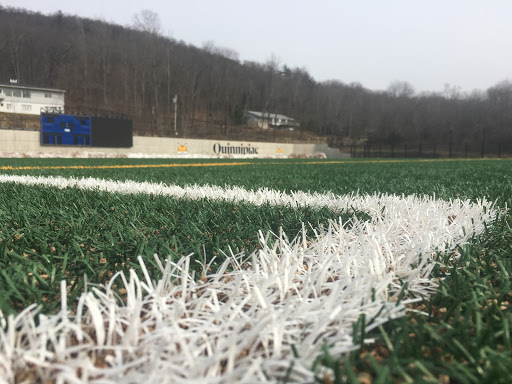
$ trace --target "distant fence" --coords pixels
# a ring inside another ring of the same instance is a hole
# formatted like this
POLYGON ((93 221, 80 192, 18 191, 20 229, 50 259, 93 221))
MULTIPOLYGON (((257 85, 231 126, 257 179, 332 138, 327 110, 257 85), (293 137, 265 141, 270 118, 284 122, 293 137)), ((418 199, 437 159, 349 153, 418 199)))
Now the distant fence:
POLYGON ((453 145, 421 144, 394 144, 396 145, 384 144, 348 145, 340 147, 340 151, 348 153, 354 158, 467 158, 490 157, 512 157, 512 147, 501 144, 488 145, 463 143, 464 144, 453 145))

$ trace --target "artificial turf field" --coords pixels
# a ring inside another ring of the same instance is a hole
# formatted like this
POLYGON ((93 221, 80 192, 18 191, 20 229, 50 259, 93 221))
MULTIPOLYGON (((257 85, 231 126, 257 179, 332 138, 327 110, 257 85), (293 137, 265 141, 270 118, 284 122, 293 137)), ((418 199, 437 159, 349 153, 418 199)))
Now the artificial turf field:
MULTIPOLYGON (((346 220, 355 217, 365 221, 365 211, 335 211, 325 208, 262 205, 209 199, 187 200, 151 195, 124 195, 97 190, 61 189, 0 182, 0 309, 5 316, 18 313, 32 303, 40 304, 42 313, 51 314, 60 310, 60 280, 67 280, 69 307, 85 289, 85 275, 89 284, 104 283, 118 271, 134 269, 141 273, 137 258, 142 255, 155 279, 159 278, 158 268, 151 266, 153 254, 165 254, 173 260, 193 252, 199 259, 217 255, 211 269, 221 266, 223 255, 242 252, 249 254, 260 248, 257 231, 279 233, 280 229, 292 237, 301 232, 302 224, 325 225, 341 216, 346 220)), ((412 312, 366 333, 364 317, 354 322, 352 335, 355 345, 370 337, 377 340, 342 356, 332 356, 328 347, 311 368, 328 367, 332 376, 317 375, 316 381, 419 382, 512 382, 511 318, 510 274, 512 270, 512 234, 510 213, 502 211, 485 232, 457 250, 458 257, 448 254, 440 255, 432 272, 440 283, 437 292, 423 301, 411 305, 412 312)), ((149 159, 0 159, 0 175, 58 176, 158 183, 182 186, 198 185, 235 186, 251 190, 267 188, 288 193, 299 191, 339 195, 384 193, 400 195, 426 195, 445 200, 456 199, 476 201, 485 197, 502 210, 510 206, 512 193, 512 160, 351 160, 347 161, 307 160, 186 160, 175 161, 149 159)), ((202 275, 198 263, 196 276, 202 275)))

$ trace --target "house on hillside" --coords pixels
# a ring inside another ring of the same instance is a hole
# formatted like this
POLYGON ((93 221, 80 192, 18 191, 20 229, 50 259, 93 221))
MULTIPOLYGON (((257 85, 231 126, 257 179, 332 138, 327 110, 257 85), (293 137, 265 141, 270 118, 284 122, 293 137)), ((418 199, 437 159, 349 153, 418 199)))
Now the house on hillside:
POLYGON ((282 115, 274 113, 251 111, 247 111, 246 116, 248 125, 256 125, 262 129, 275 128, 288 129, 292 130, 299 127, 300 123, 292 118, 282 115))
POLYGON ((0 83, 0 112, 21 114, 40 115, 41 112, 58 113, 63 113, 65 105, 65 91, 63 90, 18 85, 14 80, 9 84, 4 84, 0 83))

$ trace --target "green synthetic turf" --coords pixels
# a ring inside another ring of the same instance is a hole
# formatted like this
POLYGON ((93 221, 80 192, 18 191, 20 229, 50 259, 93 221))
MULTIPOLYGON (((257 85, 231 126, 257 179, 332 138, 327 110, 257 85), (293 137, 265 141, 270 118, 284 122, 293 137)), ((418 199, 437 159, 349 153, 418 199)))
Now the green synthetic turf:
MULTIPOLYGON (((4 313, 15 313, 32 302, 42 303, 44 312, 52 312, 59 308, 58 281, 64 277, 70 284, 70 300, 82 292, 84 273, 91 282, 105 282, 115 270, 137 267, 135 257, 140 254, 150 263, 153 252, 173 257, 194 252, 198 258, 217 254, 220 261, 224 252, 254 251, 258 245, 256 230, 278 231, 281 226, 286 233, 293 235, 300 231, 301 223, 323 224, 343 213, 346 220, 355 212, 334 212, 304 208, 255 206, 205 200, 189 201, 143 195, 133 196, 16 185, 0 183, 0 307, 4 313)), ((364 335, 365 318, 354 324, 354 337, 357 342, 369 336, 377 339, 376 344, 361 347, 348 356, 334 360, 329 353, 329 345, 317 363, 335 369, 337 383, 371 378, 375 382, 448 382, 453 383, 512 382, 511 313, 510 275, 512 271, 512 215, 508 212, 500 215, 484 234, 458 250, 458 256, 441 255, 434 273, 440 280, 439 292, 415 307, 427 315, 412 312, 406 317, 391 322, 369 335, 364 335)), ((332 192, 338 194, 355 192, 433 195, 443 199, 459 198, 475 200, 484 197, 497 202, 499 208, 510 207, 512 192, 512 160, 434 161, 405 160, 394 162, 349 161, 344 163, 306 160, 228 160, 227 163, 246 162, 250 164, 214 167, 1 170, 5 174, 92 177, 120 180, 148 181, 182 185, 201 184, 240 186, 250 190, 265 187, 286 191, 332 192)), ((173 160, 94 159, 0 159, 0 167, 88 165, 170 164, 173 160)), ((184 164, 224 162, 220 160, 180 160, 184 164)))

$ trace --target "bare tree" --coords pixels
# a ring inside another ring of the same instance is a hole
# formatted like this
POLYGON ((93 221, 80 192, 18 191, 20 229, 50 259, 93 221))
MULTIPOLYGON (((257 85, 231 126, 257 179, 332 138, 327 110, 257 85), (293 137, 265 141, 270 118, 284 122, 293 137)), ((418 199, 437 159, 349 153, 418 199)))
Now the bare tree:
POLYGON ((157 35, 161 34, 161 24, 159 15, 155 12, 151 10, 145 9, 136 14, 133 17, 133 25, 135 29, 152 34, 157 35))
POLYGON ((209 40, 202 43, 202 50, 212 55, 218 55, 230 60, 239 61, 239 53, 235 50, 230 48, 217 46, 213 40, 209 40))
POLYGON ((21 54, 24 37, 24 34, 16 34, 13 32, 6 41, 7 49, 8 50, 11 64, 11 73, 13 74, 14 78, 21 82, 23 79, 20 62, 22 61, 21 54))
POLYGON ((387 91, 389 94, 395 97, 411 97, 415 94, 415 90, 413 86, 409 83, 405 81, 394 80, 389 86, 388 85, 387 91))

